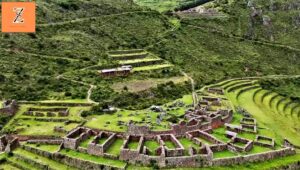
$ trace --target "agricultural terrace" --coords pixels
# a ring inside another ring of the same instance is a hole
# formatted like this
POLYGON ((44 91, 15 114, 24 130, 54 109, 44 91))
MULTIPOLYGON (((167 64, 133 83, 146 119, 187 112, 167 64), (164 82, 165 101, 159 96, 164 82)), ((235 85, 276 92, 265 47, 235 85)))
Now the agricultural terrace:
POLYGON ((135 0, 133 1, 139 5, 143 6, 156 10, 160 12, 164 12, 173 10, 178 7, 195 2, 194 0, 161 0, 135 0))
POLYGON ((168 62, 149 52, 142 49, 137 49, 133 50, 125 50, 109 51, 108 54, 111 59, 117 62, 117 67, 124 66, 129 65, 127 66, 132 66, 132 70, 133 72, 144 71, 149 71, 158 69, 162 69, 172 67, 173 65, 168 62))
MULTIPOLYGON (((76 106, 72 107, 68 106, 61 106, 61 102, 57 107, 54 102, 54 106, 47 106, 50 102, 43 102, 45 103, 31 104, 20 104, 19 110, 13 118, 6 125, 3 129, 6 132, 16 133, 20 135, 37 135, 64 136, 66 132, 67 132, 74 128, 83 122, 85 120, 81 117, 80 113, 85 110, 89 110, 91 106, 76 106)), ((79 105, 81 103, 76 103, 79 105)))
POLYGON ((277 93, 263 89, 261 88, 256 79, 246 79, 242 80, 233 80, 220 83, 217 86, 224 88, 226 92, 226 95, 233 105, 233 107, 237 108, 241 107, 248 111, 259 123, 259 132, 264 135, 275 138, 276 142, 280 144, 282 140, 286 138, 295 144, 299 145, 300 137, 299 139, 300 117, 300 103, 296 101, 292 101, 289 97, 282 96, 277 93))

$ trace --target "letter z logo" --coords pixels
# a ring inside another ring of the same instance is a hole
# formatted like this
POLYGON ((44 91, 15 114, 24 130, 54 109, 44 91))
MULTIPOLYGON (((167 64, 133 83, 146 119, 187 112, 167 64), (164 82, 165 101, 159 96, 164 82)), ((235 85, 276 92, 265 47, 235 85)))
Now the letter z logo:
POLYGON ((17 32, 35 32, 35 26, 36 22, 35 20, 36 18, 35 13, 36 7, 35 2, 2 2, 2 32, 6 32, 10 33, 17 32))
POLYGON ((24 8, 14 8, 13 10, 16 14, 16 16, 13 22, 14 23, 24 23, 24 19, 22 17, 24 10, 24 8))

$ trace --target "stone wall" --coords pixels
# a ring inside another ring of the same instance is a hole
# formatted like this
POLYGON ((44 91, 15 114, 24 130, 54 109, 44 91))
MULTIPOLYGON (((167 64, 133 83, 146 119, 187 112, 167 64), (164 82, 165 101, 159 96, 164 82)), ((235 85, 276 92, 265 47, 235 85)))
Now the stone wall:
POLYGON ((30 159, 21 155, 15 153, 14 156, 15 158, 16 156, 17 160, 20 160, 29 164, 33 166, 39 168, 37 169, 50 170, 55 170, 51 168, 46 164, 44 164, 40 162, 35 161, 32 159, 30 159))
POLYGON ((39 102, 31 101, 33 102, 27 101, 18 101, 19 104, 32 104, 42 106, 55 106, 70 107, 77 107, 92 106, 95 104, 91 103, 79 103, 63 102, 52 102, 54 103, 49 102, 45 103, 47 102, 39 102))
POLYGON ((168 157, 174 157, 183 156, 184 154, 184 147, 182 145, 173 134, 170 134, 166 135, 162 135, 158 136, 158 139, 161 146, 164 146, 166 155, 168 157), (175 149, 169 148, 165 145, 165 141, 170 141, 175 145, 175 149))
POLYGON ((28 112, 29 111, 33 111, 46 112, 67 112, 68 110, 68 108, 29 108, 28 112))
POLYGON ((253 141, 243 138, 237 137, 235 137, 231 139, 230 143, 227 144, 232 147, 233 148, 234 148, 233 150, 238 152, 242 152, 246 151, 246 152, 250 151, 253 147, 253 141), (244 146, 240 146, 235 144, 237 142, 245 144, 244 146))
POLYGON ((136 59, 140 59, 144 58, 148 56, 148 53, 144 53, 142 54, 138 54, 140 55, 134 54, 130 55, 130 54, 118 57, 114 57, 114 59, 121 60, 129 60, 136 59))
POLYGON ((133 63, 125 64, 122 65, 131 65, 133 67, 139 67, 153 65, 160 64, 164 62, 164 60, 155 60, 151 61, 145 61, 133 63))
POLYGON ((256 134, 257 132, 257 126, 255 125, 241 124, 242 130, 243 132, 256 134))
POLYGON ((244 156, 239 156, 227 158, 221 158, 212 160, 212 166, 226 166, 236 164, 242 164, 256 162, 265 161, 280 157, 283 157, 296 154, 296 152, 294 149, 290 148, 284 148, 284 149, 273 151, 257 154, 248 155, 244 156))
POLYGON ((64 139, 54 136, 40 136, 42 135, 38 136, 24 135, 12 135, 14 134, 8 136, 11 138, 16 138, 14 137, 18 138, 19 141, 23 141, 34 140, 62 140, 64 139))
POLYGON ((140 136, 128 136, 124 142, 124 143, 121 148, 120 155, 120 160, 123 160, 131 162, 135 162, 135 160, 137 160, 139 156, 142 151, 144 142, 144 137, 140 136), (137 141, 139 142, 137 147, 136 149, 132 149, 128 148, 128 143, 132 141, 137 141))
POLYGON ((178 124, 175 124, 171 125, 171 130, 163 131, 151 131, 149 127, 147 126, 137 126, 133 124, 130 124, 128 128, 127 133, 129 135, 136 135, 153 136, 165 134, 173 134, 176 136, 181 135, 185 135, 186 132, 197 130, 203 130, 211 128, 211 127, 216 128, 220 127, 221 126, 225 124, 223 123, 230 122, 232 119, 232 114, 233 114, 232 110, 219 110, 216 112, 216 116, 211 118, 206 118, 208 119, 206 120, 210 122, 202 122, 201 120, 192 119, 188 122, 183 121, 178 124))
POLYGON ((220 115, 215 115, 215 116, 211 118, 211 127, 214 129, 218 128, 224 125, 224 122, 222 120, 222 116, 220 115))
POLYGON ((171 157, 167 157, 163 154, 159 156, 152 156, 141 154, 139 156, 134 162, 145 166, 149 166, 154 163, 155 164, 162 168, 165 167, 198 167, 209 166, 213 156, 212 153, 209 148, 208 146, 207 148, 209 151, 206 152, 206 154, 201 154, 190 156, 171 157))
MULTIPOLYGON (((193 115, 191 112, 190 116, 192 116, 189 121, 190 122, 185 122, 183 121, 178 124, 175 124, 171 125, 171 130, 163 131, 151 131, 149 127, 147 126, 137 126, 133 124, 130 124, 128 128, 127 133, 129 135, 137 135, 152 136, 166 134, 173 134, 176 136, 181 135, 185 135, 185 133, 189 131, 210 129, 208 128, 212 127, 213 129, 224 125, 226 123, 231 121, 232 119, 233 111, 231 110, 219 110, 215 113, 213 114, 216 116, 205 118, 206 117, 201 118, 201 115, 193 115), (203 118, 206 121, 204 122, 203 123, 203 118), (197 116, 199 117, 194 117, 197 116)), ((214 97, 213 100, 217 100, 214 97)))
POLYGON ((208 122, 204 123, 200 123, 199 121, 199 123, 195 125, 189 126, 186 124, 180 124, 172 125, 172 129, 175 135, 182 135, 189 131, 197 130, 198 129, 202 130, 210 128, 211 124, 208 122))
POLYGON ((125 54, 138 53, 145 52, 145 50, 143 49, 132 49, 128 50, 121 50, 109 51, 108 54, 113 55, 125 54))
POLYGON ((132 135, 145 135, 150 134, 150 130, 151 131, 149 127, 147 126, 137 126, 133 124, 130 124, 128 127, 127 134, 132 135))
MULTIPOLYGON (((28 111, 27 111, 22 114, 28 116, 43 117, 45 116, 50 117, 54 117, 56 116, 55 112, 57 112, 57 116, 60 117, 67 117, 69 114, 69 109, 67 108, 29 108, 28 111), (43 113, 43 112, 47 112, 48 113, 43 113)), ((68 120, 64 120, 62 121, 66 121, 68 120)))
POLYGON ((208 88, 207 92, 208 90, 208 92, 217 94, 224 95, 224 90, 220 88, 208 88))
POLYGON ((64 139, 64 140, 63 144, 64 148, 77 149, 79 143, 86 139, 93 133, 92 130, 86 128, 80 127, 78 127, 67 134, 67 135, 64 139))
POLYGON ((4 101, 3 106, 3 108, 0 107, 0 113, 11 115, 13 115, 17 112, 18 108, 18 103, 14 100, 10 101, 4 101))
POLYGON ((66 122, 70 119, 62 119, 48 118, 34 118, 34 120, 44 122, 66 122))
POLYGON ((32 152, 45 157, 56 161, 67 165, 73 167, 74 167, 85 170, 98 169, 108 169, 121 170, 125 170, 125 166, 124 168, 120 168, 106 165, 104 165, 88 161, 75 158, 64 155, 60 153, 52 153, 45 151, 39 150, 41 149, 34 148, 27 146, 21 146, 26 150, 32 152))
POLYGON ((18 139, 19 138, 15 138, 9 141, 8 142, 7 147, 6 145, 5 152, 7 153, 11 152, 15 149, 20 145, 18 139))
POLYGON ((0 152, 4 151, 8 142, 8 141, 5 135, 4 135, 0 137, 0 152))
POLYGON ((254 142, 255 145, 261 146, 273 149, 275 148, 275 140, 271 138, 263 136, 257 135, 254 142), (261 140, 264 140, 269 142, 270 143, 261 142, 261 140))
POLYGON ((298 146, 294 144, 291 143, 288 139, 284 139, 284 144, 282 144, 286 147, 290 147, 298 149, 300 149, 300 146, 298 146))
POLYGON ((233 117, 233 110, 219 110, 218 113, 222 115, 222 121, 225 123, 230 123, 232 121, 233 117))
POLYGON ((193 156, 175 157, 166 157, 165 160, 166 163, 165 164, 166 167, 201 167, 208 166, 212 158, 207 155, 195 155, 193 156))
POLYGON ((196 137, 200 137, 212 143, 216 144, 220 144, 224 143, 208 133, 204 131, 198 130, 194 131, 188 132, 186 134, 187 138, 192 139, 195 141, 199 141, 195 143, 199 144, 197 143, 201 142, 200 143, 202 142, 200 140, 195 138, 196 137))
POLYGON ((96 137, 94 141, 93 141, 88 145, 87 152, 92 155, 101 156, 103 156, 104 155, 106 150, 110 147, 112 143, 116 140, 117 136, 115 133, 109 134, 104 132, 100 132, 99 136, 96 137), (97 141, 99 139, 104 135, 109 135, 108 139, 102 144, 98 144, 97 141))
POLYGON ((212 152, 221 152, 222 151, 227 150, 228 147, 227 144, 214 144, 216 145, 211 145, 209 146, 212 152))
POLYGON ((299 170, 300 168, 300 161, 296 161, 296 162, 288 164, 289 165, 278 166, 280 167, 273 168, 273 170, 299 170))
POLYGON ((39 144, 54 145, 59 145, 63 142, 62 138, 61 140, 28 140, 27 143, 32 144, 39 144))

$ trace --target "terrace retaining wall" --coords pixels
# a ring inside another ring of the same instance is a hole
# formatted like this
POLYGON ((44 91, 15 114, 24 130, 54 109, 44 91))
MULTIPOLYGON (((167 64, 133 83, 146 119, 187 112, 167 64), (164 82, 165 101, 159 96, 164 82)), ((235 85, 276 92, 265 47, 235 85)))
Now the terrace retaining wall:
POLYGON ((62 140, 28 140, 27 143, 32 144, 40 144, 55 145, 59 145, 64 141, 62 140))
POLYGON ((160 64, 164 62, 164 60, 155 60, 151 61, 143 61, 134 63, 122 64, 125 65, 131 65, 133 67, 139 67, 153 65, 160 64))
POLYGON ((66 155, 59 153, 52 153, 27 146, 22 146, 22 148, 30 152, 32 152, 36 154, 53 160, 67 165, 81 169, 88 170, 95 169, 104 169, 111 170, 109 169, 120 170, 125 170, 125 168, 119 168, 106 165, 103 165, 96 163, 88 161, 70 157, 66 155))
POLYGON ((68 102, 61 103, 57 102, 56 104, 56 102, 52 103, 36 102, 32 101, 18 101, 19 104, 33 104, 41 106, 56 106, 71 107, 89 106, 93 106, 95 104, 91 103, 66 103, 68 102))
POLYGON ((142 54, 130 54, 122 55, 115 57, 117 56, 112 57, 113 59, 120 60, 126 60, 141 59, 146 58, 148 55, 148 53, 144 53, 142 54))
POLYGON ((54 169, 45 164, 38 162, 23 156, 18 154, 14 154, 15 157, 19 160, 23 161, 40 169, 47 170, 54 170, 54 169))
POLYGON ((34 140, 63 140, 63 139, 58 137, 52 136, 38 136, 22 135, 16 135, 13 134, 9 135, 9 138, 18 138, 19 141, 23 141, 34 140))
POLYGON ((241 164, 250 163, 254 162, 265 161, 280 157, 283 157, 296 154, 296 152, 294 149, 290 148, 284 148, 284 149, 273 151, 262 153, 255 154, 243 156, 238 156, 234 157, 226 158, 213 159, 211 163, 212 166, 224 166, 236 164, 241 164))

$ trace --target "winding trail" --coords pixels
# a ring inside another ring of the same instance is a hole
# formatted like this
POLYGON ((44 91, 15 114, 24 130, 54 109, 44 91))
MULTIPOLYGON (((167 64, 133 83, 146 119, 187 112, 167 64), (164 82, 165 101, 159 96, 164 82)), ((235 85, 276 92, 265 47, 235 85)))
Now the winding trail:
POLYGON ((92 91, 95 87, 96 89, 96 86, 91 84, 90 83, 90 87, 87 93, 87 99, 88 103, 97 103, 91 99, 92 91))
POLYGON ((188 75, 188 74, 181 70, 181 72, 185 77, 189 79, 191 83, 192 93, 193 103, 194 107, 196 107, 198 103, 199 99, 198 100, 198 96, 195 90, 195 82, 193 78, 188 75))
POLYGON ((93 89, 97 87, 97 86, 92 84, 88 84, 82 81, 78 81, 70 79, 67 78, 62 75, 58 75, 57 77, 56 75, 56 79, 61 79, 69 81, 80 84, 85 86, 89 86, 90 87, 88 91, 87 90, 87 95, 86 99, 88 103, 92 103, 97 104, 97 102, 93 101, 91 98, 93 89))

